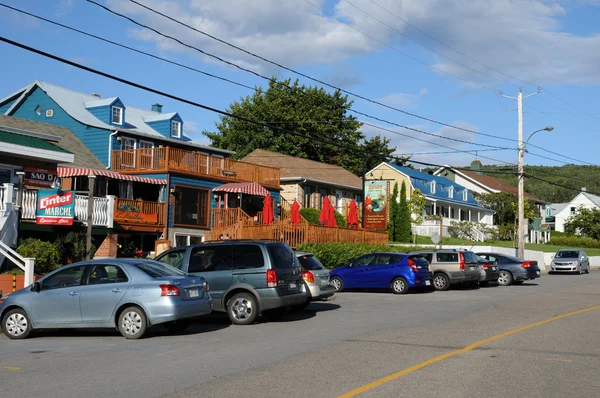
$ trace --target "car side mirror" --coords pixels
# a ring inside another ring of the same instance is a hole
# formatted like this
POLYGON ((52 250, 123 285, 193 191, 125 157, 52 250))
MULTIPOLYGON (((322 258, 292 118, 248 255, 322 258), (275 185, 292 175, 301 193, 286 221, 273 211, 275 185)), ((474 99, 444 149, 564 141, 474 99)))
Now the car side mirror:
POLYGON ((34 282, 32 285, 30 290, 35 292, 39 292, 41 289, 41 284, 38 282, 34 282))

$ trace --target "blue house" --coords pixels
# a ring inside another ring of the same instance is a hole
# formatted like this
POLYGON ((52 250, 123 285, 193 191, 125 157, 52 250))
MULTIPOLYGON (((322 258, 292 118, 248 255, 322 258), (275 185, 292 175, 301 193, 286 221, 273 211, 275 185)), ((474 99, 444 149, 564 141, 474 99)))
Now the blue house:
MULTIPOLYGON (((389 181, 390 194, 394 184, 398 183, 399 189, 404 182, 407 193, 407 199, 410 200, 415 190, 419 190, 424 196, 426 200, 426 204, 423 215, 426 220, 420 225, 413 225, 413 232, 419 235, 430 236, 440 230, 439 221, 441 217, 443 234, 447 236, 449 223, 465 221, 481 224, 487 226, 492 226, 494 211, 481 206, 474 198, 470 190, 446 178, 390 163, 383 162, 366 174, 367 188, 371 182, 382 181, 389 181)), ((485 234, 480 231, 473 231, 479 240, 483 240, 485 234)))
MULTIPOLYGON (((177 112, 164 113, 161 105, 157 103, 145 109, 125 104, 120 97, 104 98, 97 94, 86 94, 44 82, 36 81, 0 100, 0 114, 69 128, 105 167, 96 174, 103 170, 108 177, 96 179, 95 192, 118 196, 115 208, 115 224, 121 219, 123 229, 117 234, 130 237, 150 232, 170 240, 172 245, 190 244, 201 241, 205 233, 217 222, 222 228, 226 210, 241 208, 251 217, 262 210, 263 196, 268 192, 276 205, 280 202, 279 169, 229 159, 233 152, 199 144, 185 134, 185 122, 177 112), (108 170, 122 176, 132 176, 113 184, 108 170), (142 184, 146 181, 167 181, 158 190, 156 184, 142 184), (161 232, 156 231, 156 225, 165 225, 161 232), (137 217, 137 222, 127 222, 133 216, 137 217), (126 214, 135 207, 137 214, 126 214), (142 207, 138 202, 153 202, 142 207), (144 226, 144 216, 151 225, 144 226)), ((87 176, 91 170, 69 170, 71 189, 87 190, 87 176)))

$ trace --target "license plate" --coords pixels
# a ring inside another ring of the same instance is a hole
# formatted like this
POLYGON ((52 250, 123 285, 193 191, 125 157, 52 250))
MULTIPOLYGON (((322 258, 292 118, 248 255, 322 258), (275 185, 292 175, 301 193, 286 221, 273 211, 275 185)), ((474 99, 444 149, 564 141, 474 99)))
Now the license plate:
POLYGON ((197 297, 199 296, 199 290, 196 288, 192 288, 194 289, 189 289, 188 292, 190 298, 197 297))
POLYGON ((427 286, 431 285, 431 281, 427 280, 425 282, 426 287, 427 286))
POLYGON ((539 275, 540 275, 540 271, 536 271, 536 274, 539 275))
POLYGON ((290 289, 296 289, 297 287, 296 283, 290 283, 289 286, 290 289))
POLYGON ((469 270, 475 270, 475 267, 473 266, 468 267, 471 269, 469 270))

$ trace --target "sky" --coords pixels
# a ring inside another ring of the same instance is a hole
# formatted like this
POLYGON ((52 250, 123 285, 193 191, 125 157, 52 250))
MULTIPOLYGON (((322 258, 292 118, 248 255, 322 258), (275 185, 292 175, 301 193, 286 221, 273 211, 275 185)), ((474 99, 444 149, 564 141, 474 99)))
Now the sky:
MULTIPOLYGON (((600 131, 600 113, 596 108, 600 79, 599 0, 177 0, 135 0, 202 31, 309 76, 387 106, 351 96, 353 109, 392 123, 360 116, 366 137, 381 135, 390 139, 398 155, 412 154, 412 159, 439 165, 448 164, 464 166, 477 159, 486 164, 513 164, 517 162, 517 101, 502 96, 516 97, 521 87, 525 96, 542 91, 524 100, 524 137, 547 126, 554 126, 553 132, 541 132, 531 139, 525 159, 527 164, 559 166, 566 163, 595 164, 600 131), (458 150, 466 152, 441 153, 458 150)), ((0 36, 175 95, 223 110, 233 102, 253 91, 105 43, 0 7, 0 36)), ((0 42, 0 97, 10 94, 37 79, 76 90, 108 97, 118 96, 126 104, 149 108, 156 102, 164 105, 163 112, 178 112, 184 120, 184 131, 198 142, 209 144, 202 130, 214 131, 219 115, 70 67, 0 42)), ((250 86, 267 86, 266 81, 136 25, 84 0, 0 0, 0 2, 63 24, 250 86)), ((183 42, 265 76, 299 78, 303 84, 321 85, 244 53, 158 15, 128 0, 96 0, 101 4, 183 42)))

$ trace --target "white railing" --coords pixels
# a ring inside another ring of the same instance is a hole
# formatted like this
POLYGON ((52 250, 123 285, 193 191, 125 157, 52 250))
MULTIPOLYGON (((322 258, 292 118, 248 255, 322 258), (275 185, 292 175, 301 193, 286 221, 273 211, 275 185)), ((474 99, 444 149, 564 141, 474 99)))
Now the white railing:
POLYGON ((7 183, 0 185, 0 211, 4 211, 7 207, 6 204, 15 204, 16 200, 16 189, 13 184, 7 183))
MULTIPOLYGON (((94 203, 92 217, 92 226, 101 226, 111 228, 113 227, 114 195, 105 197, 94 197, 94 203)), ((26 190, 23 197, 22 219, 27 220, 34 220, 36 211, 37 201, 37 190, 26 190)), ((75 195, 75 208, 74 221, 81 222, 87 226, 87 213, 88 197, 84 195, 75 195)))
POLYGON ((21 256, 7 245, 0 240, 0 254, 4 255, 7 258, 24 271, 24 287, 31 285, 34 281, 34 266, 35 258, 25 258, 21 256))

